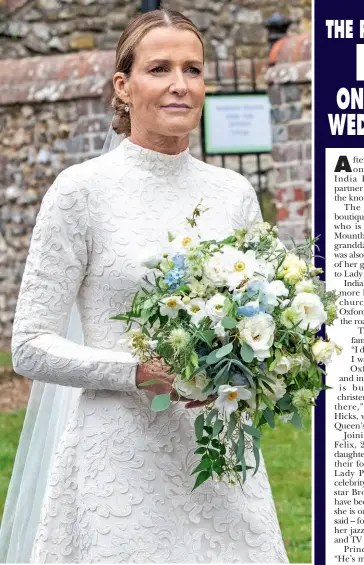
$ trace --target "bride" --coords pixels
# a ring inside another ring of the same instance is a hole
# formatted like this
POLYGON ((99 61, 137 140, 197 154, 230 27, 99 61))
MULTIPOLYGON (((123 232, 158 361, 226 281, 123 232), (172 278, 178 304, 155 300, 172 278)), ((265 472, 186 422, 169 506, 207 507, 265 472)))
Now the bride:
POLYGON ((224 482, 208 481, 191 493, 195 478, 189 474, 196 465, 194 423, 200 404, 183 398, 173 403, 166 412, 151 412, 151 400, 155 394, 171 392, 173 378, 162 364, 141 366, 120 340, 124 324, 109 318, 126 311, 147 270, 142 262, 163 246, 168 229, 180 229, 201 198, 208 210, 198 223, 204 238, 221 238, 233 228, 249 228, 261 215, 255 192, 247 180, 235 172, 201 162, 189 155, 189 134, 200 122, 205 90, 203 76, 204 51, 201 36, 191 21, 176 11, 158 10, 138 16, 124 31, 117 47, 113 106, 115 110, 113 129, 124 138, 114 149, 94 159, 70 167, 60 173, 44 197, 33 234, 18 299, 13 330, 12 352, 15 371, 34 380, 21 442, 28 447, 18 454, 6 504, 0 541, 0 554, 6 562, 59 563, 140 563, 185 562, 288 563, 263 459, 256 476, 249 475, 243 493, 239 485, 230 487, 224 482), (71 338, 75 303, 82 327, 84 344, 71 338), (158 375, 165 382, 140 388, 142 382, 158 375))

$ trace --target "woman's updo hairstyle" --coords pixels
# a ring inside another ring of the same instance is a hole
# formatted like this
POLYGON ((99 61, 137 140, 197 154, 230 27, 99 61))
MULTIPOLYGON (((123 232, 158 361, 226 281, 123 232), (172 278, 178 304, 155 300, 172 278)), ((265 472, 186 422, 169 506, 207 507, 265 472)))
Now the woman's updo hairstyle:
MULTIPOLYGON (((148 31, 154 28, 161 27, 172 27, 191 31, 196 34, 204 48, 201 34, 192 21, 179 12, 166 9, 161 9, 144 13, 138 16, 128 24, 121 36, 116 49, 115 72, 121 72, 125 73, 127 77, 131 74, 135 48, 148 31)), ((112 127, 117 134, 124 134, 129 137, 131 130, 130 113, 125 111, 125 103, 114 93, 111 103, 115 113, 112 123, 112 127)))

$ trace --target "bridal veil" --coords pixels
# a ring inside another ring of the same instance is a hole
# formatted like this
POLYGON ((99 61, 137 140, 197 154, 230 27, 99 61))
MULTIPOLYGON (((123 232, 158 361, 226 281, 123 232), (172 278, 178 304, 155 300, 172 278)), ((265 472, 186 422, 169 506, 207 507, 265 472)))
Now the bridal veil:
MULTIPOLYGON (((66 424, 79 399, 82 389, 41 382, 34 379, 32 386, 7 495, 0 532, 0 563, 25 563, 29 562, 40 516, 41 507, 53 457, 66 424)), ((76 303, 74 302, 63 337, 83 346, 84 342, 81 321, 76 303)), ((122 136, 117 135, 110 126, 104 145, 102 153, 106 153, 116 148, 122 140, 122 136)))

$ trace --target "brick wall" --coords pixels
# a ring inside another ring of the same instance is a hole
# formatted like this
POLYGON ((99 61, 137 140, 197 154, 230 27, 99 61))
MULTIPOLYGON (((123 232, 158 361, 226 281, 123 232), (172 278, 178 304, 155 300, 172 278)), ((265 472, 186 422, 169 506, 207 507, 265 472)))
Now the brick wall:
MULTIPOLYGON (((61 170, 74 163, 84 161, 100 154, 112 115, 109 105, 111 96, 114 59, 114 51, 94 51, 71 54, 10 60, 0 60, 0 124, 2 134, 0 138, 0 350, 9 349, 13 318, 20 284, 31 236, 41 201, 46 191, 61 170)), ((251 89, 251 62, 246 60, 238 60, 239 90, 251 89)), ((231 61, 222 61, 219 67, 221 85, 228 89, 232 88, 234 75, 231 61)), ((256 159, 248 156, 243 159, 245 175, 256 185, 256 159)), ((207 62, 205 72, 206 85, 209 90, 217 88, 214 62, 207 62)), ((200 129, 191 134, 190 151, 197 158, 201 158, 200 129)), ((264 76, 268 66, 258 61, 255 65, 258 88, 265 87, 264 76)), ((268 155, 261 160, 264 169, 269 170, 272 166, 272 157, 268 155)), ((237 159, 229 158, 226 163, 226 167, 238 170, 237 159)), ((221 166, 221 159, 213 157, 210 161, 221 166)))
MULTIPOLYGON (((95 49, 106 50, 115 48, 120 35, 129 20, 133 18, 140 12, 141 0, 0 0, 0 59, 28 57, 41 54, 48 55, 95 49)), ((235 43, 239 50, 239 58, 266 58, 268 54, 267 32, 262 22, 276 12, 289 16, 293 21, 289 32, 295 34, 309 29, 311 24, 311 0, 162 0, 163 7, 181 11, 192 20, 203 33, 208 58, 217 50, 220 58, 232 56, 232 47, 235 43)))
POLYGON ((272 154, 276 176, 274 192, 277 211, 277 224, 281 238, 284 242, 289 243, 288 233, 298 242, 302 242, 311 229, 311 39, 308 33, 282 39, 275 44, 270 54, 269 62, 270 66, 265 76, 268 86, 268 90, 272 106, 273 148, 272 154))

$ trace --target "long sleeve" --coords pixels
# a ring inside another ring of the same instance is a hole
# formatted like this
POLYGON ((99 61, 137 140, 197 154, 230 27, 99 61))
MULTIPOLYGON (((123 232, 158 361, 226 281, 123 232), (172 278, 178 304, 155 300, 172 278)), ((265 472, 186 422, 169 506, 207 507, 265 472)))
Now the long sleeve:
POLYGON ((237 202, 240 202, 240 205, 237 205, 235 214, 233 220, 233 224, 236 229, 243 229, 245 228, 249 230, 254 226, 255 222, 261 222, 263 221, 260 207, 256 193, 250 182, 245 177, 234 171, 229 170, 229 173, 232 174, 232 179, 237 189, 237 202))
POLYGON ((14 370, 21 375, 44 382, 89 389, 100 389, 124 391, 136 391, 136 377, 137 359, 128 353, 79 345, 63 337, 72 307, 86 272, 88 263, 88 250, 91 244, 91 238, 87 205, 87 192, 72 178, 67 169, 60 174, 44 196, 33 232, 31 242, 19 293, 15 314, 11 347, 14 370))

